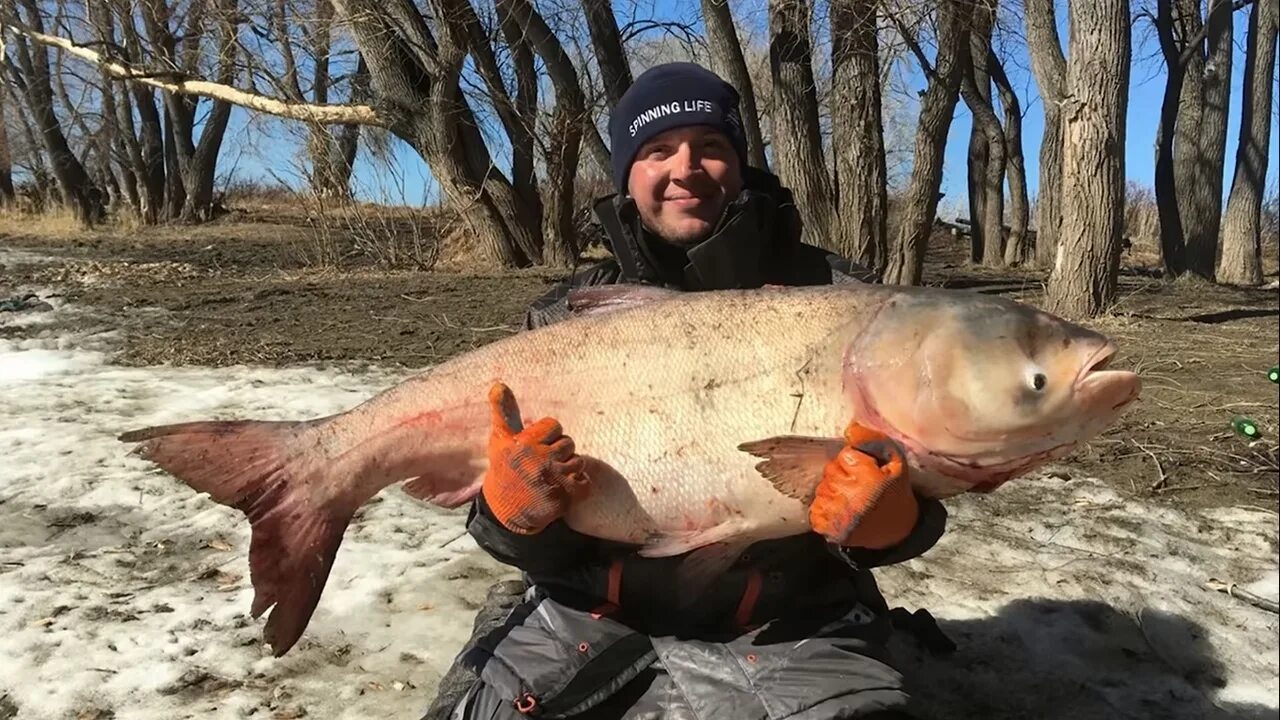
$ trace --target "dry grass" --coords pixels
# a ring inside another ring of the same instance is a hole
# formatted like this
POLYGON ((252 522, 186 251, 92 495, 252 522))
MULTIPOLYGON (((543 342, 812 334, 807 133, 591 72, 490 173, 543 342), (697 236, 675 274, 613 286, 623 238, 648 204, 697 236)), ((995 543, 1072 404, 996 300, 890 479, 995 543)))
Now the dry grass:
POLYGON ((71 211, 59 206, 47 211, 27 211, 20 209, 0 209, 0 235, 25 236, 33 236, 48 239, 61 240, 85 236, 86 231, 71 211))

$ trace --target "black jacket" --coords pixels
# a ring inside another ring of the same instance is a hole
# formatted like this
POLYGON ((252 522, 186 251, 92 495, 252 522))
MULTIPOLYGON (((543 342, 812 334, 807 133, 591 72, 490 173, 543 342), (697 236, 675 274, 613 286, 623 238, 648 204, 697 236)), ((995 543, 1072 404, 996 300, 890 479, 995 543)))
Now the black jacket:
MULTIPOLYGON (((800 240, 802 226, 791 195, 773 175, 751 170, 744 191, 728 209, 710 238, 686 251, 661 242, 641 226, 632 202, 611 195, 595 204, 595 212, 607 234, 614 257, 576 273, 533 304, 525 322, 530 329, 568 316, 565 297, 571 287, 620 283, 642 283, 689 291, 781 285, 818 285, 865 280, 870 274, 846 260, 800 240)), ((696 617, 674 605, 673 572, 684 556, 665 558, 628 557, 621 570, 621 616, 634 627, 650 634, 725 631, 751 581, 759 589, 752 624, 789 615, 845 611, 856 600, 873 609, 885 607, 867 568, 898 562, 920 555, 935 543, 945 526, 945 512, 938 502, 921 498, 921 517, 914 532, 899 546, 881 551, 835 551, 814 533, 757 543, 699 605, 696 617)), ((494 519, 480 496, 473 505, 468 528, 481 547, 500 561, 523 570, 530 581, 556 600, 585 608, 601 605, 605 597, 611 556, 626 548, 575 532, 560 520, 536 536, 513 535, 494 519)))

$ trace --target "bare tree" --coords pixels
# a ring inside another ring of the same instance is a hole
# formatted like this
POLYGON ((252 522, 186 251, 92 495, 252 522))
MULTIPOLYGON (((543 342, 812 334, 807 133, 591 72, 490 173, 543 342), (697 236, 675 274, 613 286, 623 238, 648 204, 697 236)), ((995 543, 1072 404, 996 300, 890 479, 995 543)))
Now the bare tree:
POLYGON ((1256 285, 1262 283, 1261 252, 1262 229, 1260 219, 1262 202, 1267 177, 1277 36, 1280 14, 1274 1, 1263 0, 1254 4, 1249 17, 1239 138, 1234 175, 1222 222, 1221 255, 1216 277, 1220 282, 1245 285, 1256 285))
MULTIPOLYGON (((329 104, 335 84, 334 48, 335 13, 331 0, 316 0, 312 6, 299 9, 287 0, 275 0, 270 23, 280 51, 282 66, 282 76, 277 84, 284 96, 297 103, 311 102, 321 105, 329 104), (305 53, 311 72, 309 91, 304 91, 302 75, 305 71, 297 57, 290 31, 299 28, 303 37, 300 47, 305 53)), ((308 179, 313 192, 319 197, 338 201, 350 199, 352 190, 350 184, 359 141, 359 124, 327 125, 315 122, 306 124, 307 136, 305 145, 311 167, 308 179)), ((364 102, 367 98, 367 69, 361 57, 351 77, 351 102, 364 102)))
POLYGON ((936 59, 932 64, 911 31, 894 11, 888 12, 919 62, 928 83, 921 99, 914 144, 914 163, 904 198, 899 230, 883 277, 885 283, 913 285, 922 282, 924 258, 938 203, 944 152, 963 76, 968 65, 969 42, 967 34, 973 10, 972 4, 964 0, 940 0, 936 6, 936 59))
POLYGON ((1125 0, 1076 0, 1069 5, 1070 40, 1066 92, 1069 99, 1064 105, 1063 202, 1062 233, 1047 288, 1047 308, 1066 317, 1092 317, 1107 309, 1114 300, 1123 228, 1125 134, 1130 71, 1131 43, 1128 4, 1125 0))
MULTIPOLYGON (((610 4, 591 0, 582 0, 581 4, 585 14, 592 47, 604 92, 605 104, 608 108, 613 108, 634 79, 615 14, 610 4)), ((611 152, 601 136, 592 116, 585 118, 584 139, 587 152, 593 157, 598 168, 608 174, 611 161, 611 152)), ((584 107, 595 109, 596 105, 584 98, 584 107)), ((582 61, 581 65, 586 72, 586 63, 582 61)))
POLYGON ((1010 229, 1005 247, 1004 262, 1009 265, 1021 264, 1033 258, 1034 252, 1028 241, 1029 205, 1024 156, 1022 146, 1022 114, 1021 105, 999 58, 992 52, 988 59, 991 74, 997 88, 1004 116, 1003 130, 1006 153, 1005 170, 1008 184, 1010 229))
POLYGON ((1058 34, 1054 0, 1025 0, 1024 15, 1026 43, 1044 112, 1044 126, 1040 148, 1038 165, 1039 185, 1036 202, 1036 241, 1035 256, 1037 265, 1048 268, 1054 259, 1059 238, 1061 219, 1062 147, 1062 131, 1061 108, 1065 99, 1066 61, 1058 34))
POLYGON ((574 212, 574 184, 584 129, 589 125, 594 128, 587 110, 576 69, 553 32, 528 0, 499 0, 516 23, 524 29, 535 52, 543 58, 555 90, 556 103, 546 141, 547 184, 544 193, 544 263, 556 266, 569 266, 576 255, 574 212))
POLYGON ((887 175, 883 127, 877 25, 877 3, 873 0, 830 0, 830 22, 832 38, 832 87, 829 104, 832 126, 832 144, 836 167, 837 212, 841 220, 835 250, 844 256, 876 272, 883 270, 888 254, 887 227, 887 175))
POLYGON ((770 60, 773 94, 771 112, 774 165, 780 178, 792 189, 804 225, 806 240, 812 244, 833 249, 838 220, 833 213, 833 191, 826 165, 820 128, 816 86, 812 62, 812 45, 810 27, 812 8, 809 0, 769 0, 770 60))
MULTIPOLYGON (((15 37, 13 41, 15 59, 6 57, 4 61, 12 83, 23 96, 34 117, 42 145, 51 166, 65 205, 72 210, 82 224, 88 226, 101 222, 105 214, 102 190, 94 183, 89 173, 71 148, 55 110, 55 99, 51 78, 48 54, 44 46, 29 42, 23 37, 15 37)), ((15 15, 4 19, 23 23, 38 33, 43 32, 43 19, 36 0, 19 0, 26 17, 17 17, 17 8, 10 10, 15 15)))
POLYGON ((729 81, 738 91, 741 97, 740 109, 748 148, 748 161, 750 165, 763 169, 768 169, 764 140, 757 107, 754 84, 749 73, 742 47, 727 0, 701 0, 702 16, 710 48, 713 70, 729 81))

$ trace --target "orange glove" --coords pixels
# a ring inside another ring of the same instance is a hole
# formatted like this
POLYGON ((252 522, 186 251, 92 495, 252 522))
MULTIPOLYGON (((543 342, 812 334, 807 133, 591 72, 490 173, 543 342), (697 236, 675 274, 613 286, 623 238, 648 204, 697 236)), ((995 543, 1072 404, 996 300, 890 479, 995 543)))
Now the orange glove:
POLYGON ((852 422, 845 433, 846 446, 824 468, 823 478, 817 487, 810 509, 810 521, 813 530, 841 546, 880 549, 890 547, 904 540, 915 526, 919 512, 918 504, 910 485, 902 449, 885 435, 852 422))
POLYGON ((563 434, 560 424, 552 418, 542 418, 525 429, 514 396, 508 387, 499 382, 490 388, 491 432, 488 447, 489 466, 480 491, 492 514, 510 531, 525 535, 539 533, 549 524, 562 516, 572 501, 585 495, 589 489, 582 458, 576 455, 573 440, 563 434))

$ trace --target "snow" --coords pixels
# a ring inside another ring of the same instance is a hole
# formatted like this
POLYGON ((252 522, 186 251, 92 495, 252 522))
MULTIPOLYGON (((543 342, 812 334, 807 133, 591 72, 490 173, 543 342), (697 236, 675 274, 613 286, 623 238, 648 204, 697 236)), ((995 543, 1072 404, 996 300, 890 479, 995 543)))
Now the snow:
MULTIPOLYGON (((0 325, 22 323, 23 333, 0 333, 0 687, 0 717, 38 718, 101 717, 129 718, 356 717, 417 718, 430 702, 435 684, 471 631, 474 614, 490 583, 513 574, 490 559, 461 531, 464 512, 425 507, 394 490, 364 508, 350 527, 316 614, 299 644, 285 658, 273 659, 260 642, 262 621, 248 618, 247 522, 131 456, 114 435, 136 427, 199 418, 300 418, 341 411, 408 374, 371 367, 220 368, 122 367, 110 364, 117 339, 111 332, 70 334, 46 328, 59 313, 90 313, 48 298, 55 308, 38 318, 0 312, 0 325)), ((927 656, 905 637, 893 643, 901 669, 926 710, 951 718, 1141 718, 1276 717, 1280 682, 1277 617, 1202 584, 1215 577, 1274 599, 1277 589, 1277 514, 1268 507, 1183 512, 1121 497, 1096 479, 1058 474, 1011 483, 992 495, 949 500, 949 532, 927 556, 877 573, 890 605, 928 609, 960 648, 946 659, 927 656)))

